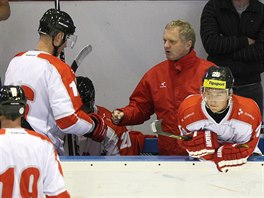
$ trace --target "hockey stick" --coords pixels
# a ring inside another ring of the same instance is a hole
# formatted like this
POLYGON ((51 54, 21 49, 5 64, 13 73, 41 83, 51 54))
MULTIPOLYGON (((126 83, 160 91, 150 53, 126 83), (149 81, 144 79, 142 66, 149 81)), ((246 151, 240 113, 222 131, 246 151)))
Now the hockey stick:
MULTIPOLYGON (((191 138, 193 137, 187 136, 177 135, 167 132, 163 131, 162 128, 161 124, 162 120, 156 120, 151 123, 151 128, 152 132, 156 134, 165 136, 181 140, 186 141, 193 139, 191 138)), ((248 150, 249 146, 246 144, 239 144, 238 143, 237 148, 247 148, 248 150)))
POLYGON ((84 47, 78 54, 75 58, 71 65, 71 67, 74 72, 75 73, 78 68, 81 64, 83 60, 87 55, 91 53, 92 50, 92 46, 90 45, 88 45, 84 47))
POLYGON ((151 128, 152 132, 156 134, 165 136, 181 140, 188 140, 193 139, 189 136, 184 136, 178 135, 163 131, 162 128, 161 124, 162 120, 157 120, 151 123, 151 128))
MULTIPOLYGON (((78 53, 71 65, 72 70, 73 70, 75 74, 78 68, 81 64, 84 58, 92 51, 92 47, 91 45, 87 45, 78 53)), ((78 154, 78 150, 76 144, 76 140, 72 134, 68 134, 67 133, 66 138, 68 145, 68 152, 70 156, 74 156, 78 154)))

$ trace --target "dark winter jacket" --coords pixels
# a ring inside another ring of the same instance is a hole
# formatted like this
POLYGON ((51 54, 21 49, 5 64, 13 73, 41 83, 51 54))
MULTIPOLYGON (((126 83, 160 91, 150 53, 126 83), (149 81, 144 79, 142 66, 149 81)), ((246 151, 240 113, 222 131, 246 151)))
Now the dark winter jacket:
POLYGON ((205 6, 201 18, 201 38, 205 49, 208 54, 208 60, 209 60, 221 66, 226 66, 230 67, 235 78, 235 85, 242 85, 249 84, 261 81, 260 75, 264 70, 264 5, 257 0, 251 0, 250 4, 240 17, 233 5, 231 0, 209 0, 205 6), (251 45, 248 44, 248 37, 255 40, 255 44, 251 45))

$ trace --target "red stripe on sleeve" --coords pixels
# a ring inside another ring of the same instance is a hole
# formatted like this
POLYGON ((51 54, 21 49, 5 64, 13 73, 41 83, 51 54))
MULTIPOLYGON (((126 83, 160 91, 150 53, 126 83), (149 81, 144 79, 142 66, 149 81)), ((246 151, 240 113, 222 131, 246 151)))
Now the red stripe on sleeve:
POLYGON ((21 52, 15 55, 16 56, 21 56, 27 52, 21 52))
POLYGON ((57 125, 62 129, 64 129, 69 127, 75 124, 78 120, 77 116, 73 114, 71 115, 70 115, 66 117, 56 120, 57 125))
POLYGON ((93 122, 93 121, 84 111, 80 110, 75 113, 77 114, 73 114, 69 116, 56 120, 57 125, 62 129, 68 128, 69 127, 75 124, 78 120, 79 119, 77 118, 82 119, 90 123, 91 125, 93 122))
POLYGON ((46 195, 46 198, 70 198, 70 196, 68 192, 66 191, 64 191, 64 192, 57 195, 51 196, 46 195))

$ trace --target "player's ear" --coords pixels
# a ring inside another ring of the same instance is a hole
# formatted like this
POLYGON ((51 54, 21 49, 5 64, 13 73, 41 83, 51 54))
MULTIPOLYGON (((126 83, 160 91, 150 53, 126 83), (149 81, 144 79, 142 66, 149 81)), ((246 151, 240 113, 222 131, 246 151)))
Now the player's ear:
POLYGON ((56 46, 60 46, 62 41, 64 38, 64 33, 63 32, 59 32, 55 35, 54 40, 54 45, 56 46))

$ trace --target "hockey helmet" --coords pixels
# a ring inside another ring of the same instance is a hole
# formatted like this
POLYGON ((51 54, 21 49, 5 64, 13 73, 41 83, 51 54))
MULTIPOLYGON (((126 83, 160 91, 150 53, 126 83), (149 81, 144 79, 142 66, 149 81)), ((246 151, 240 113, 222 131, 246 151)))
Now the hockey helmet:
POLYGON ((24 115, 26 104, 27 99, 23 90, 20 86, 16 86, 11 85, 7 86, 2 86, 0 90, 0 115, 2 115, 13 118, 11 119, 14 119, 23 115, 24 115))
POLYGON ((54 32, 58 31, 62 31, 63 32, 67 35, 73 35, 75 31, 75 27, 72 19, 66 12, 57 10, 55 9, 50 9, 46 11, 40 20, 38 31, 40 33, 49 34, 47 35, 53 36, 54 32))
POLYGON ((93 108, 95 99, 95 90, 94 86, 92 82, 88 77, 78 76, 77 78, 76 76, 77 84, 77 88, 83 103, 84 104, 88 106, 90 110, 93 108))
POLYGON ((207 71, 203 79, 203 88, 222 89, 232 89, 234 82, 234 78, 230 69, 231 68, 226 67, 216 66, 211 66, 207 71))

